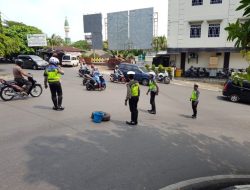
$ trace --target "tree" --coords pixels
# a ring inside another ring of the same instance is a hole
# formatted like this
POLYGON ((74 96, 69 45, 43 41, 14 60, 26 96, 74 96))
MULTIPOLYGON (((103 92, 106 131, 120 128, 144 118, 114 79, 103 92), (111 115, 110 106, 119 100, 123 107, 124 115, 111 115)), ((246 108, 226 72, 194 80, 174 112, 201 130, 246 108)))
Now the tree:
POLYGON ((17 40, 16 42, 16 39, 11 38, 5 35, 0 33, 0 56, 3 57, 3 56, 5 57, 9 57, 13 55, 14 54, 15 54, 20 51, 19 45, 17 40))
POLYGON ((81 49, 82 50, 90 50, 90 46, 87 42, 86 40, 80 40, 75 42, 70 46, 81 49))
POLYGON ((247 22, 242 23, 238 20, 234 23, 229 23, 228 27, 225 28, 226 31, 228 31, 228 41, 235 41, 235 47, 243 49, 246 49, 250 47, 250 21, 245 21, 247 22))
POLYGON ((53 33, 51 37, 47 39, 48 41, 48 46, 51 46, 53 50, 54 45, 55 46, 61 46, 65 44, 64 40, 61 38, 61 36, 54 34, 53 33))
POLYGON ((108 51, 108 41, 103 41, 103 49, 104 51, 108 51))
MULTIPOLYGON (((10 38, 14 40, 16 45, 18 46, 20 52, 24 54, 28 54, 35 53, 35 49, 27 46, 27 35, 30 34, 41 34, 42 32, 41 30, 35 27, 26 25, 25 24, 12 21, 6 21, 6 24, 7 26, 3 28, 3 33, 5 36, 10 38)), ((9 38, 5 38, 6 40, 9 38)))
POLYGON ((167 48, 167 40, 165 36, 160 36, 158 37, 154 37, 153 40, 152 45, 154 50, 157 52, 161 50, 166 50, 167 48))
POLYGON ((243 16, 250 17, 250 0, 241 0, 240 3, 241 5, 236 9, 237 11, 240 10, 244 9, 244 11, 243 16))
POLYGON ((228 27, 225 28, 226 31, 228 31, 228 41, 235 41, 235 47, 240 48, 242 54, 246 59, 249 65, 246 73, 237 73, 232 77, 234 81, 235 82, 240 83, 242 86, 243 80, 247 80, 250 81, 250 50, 249 52, 250 44, 250 0, 240 0, 240 6, 235 10, 240 10, 244 9, 244 10, 243 16, 246 16, 246 21, 244 22, 240 22, 239 18, 235 23, 229 23, 228 27))

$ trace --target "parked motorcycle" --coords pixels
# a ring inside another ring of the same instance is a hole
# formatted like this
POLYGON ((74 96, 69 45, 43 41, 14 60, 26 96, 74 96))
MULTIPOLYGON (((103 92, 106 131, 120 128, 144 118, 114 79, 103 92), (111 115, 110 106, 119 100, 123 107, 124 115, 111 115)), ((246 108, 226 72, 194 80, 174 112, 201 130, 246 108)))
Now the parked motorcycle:
MULTIPOLYGON (((9 101, 13 99, 15 97, 23 97, 27 96, 27 94, 24 93, 24 86, 20 86, 14 81, 8 81, 2 80, 1 83, 3 84, 1 89, 0 94, 1 99, 5 101, 9 101)), ((41 95, 43 90, 41 84, 38 84, 36 80, 33 79, 33 77, 28 77, 28 79, 32 84, 32 86, 30 87, 28 95, 29 95, 30 95, 33 97, 38 97, 41 95)))
POLYGON ((169 84, 170 83, 170 79, 168 74, 165 70, 164 74, 162 71, 162 73, 158 73, 158 75, 156 77, 156 81, 162 83, 169 84))
POLYGON ((197 77, 197 70, 196 72, 197 69, 192 66, 186 71, 185 72, 184 76, 186 77, 190 77, 194 78, 197 77))
POLYGON ((119 75, 118 78, 114 76, 116 75, 113 73, 111 73, 110 76, 110 81, 112 82, 116 82, 125 83, 126 81, 126 79, 124 75, 122 74, 119 75))
POLYGON ((197 74, 196 74, 198 78, 204 78, 209 77, 209 73, 206 68, 202 68, 198 67, 196 70, 197 74))
POLYGON ((86 87, 86 88, 88 91, 93 90, 103 90, 106 89, 106 83, 104 78, 103 75, 99 75, 101 85, 101 89, 100 88, 98 84, 93 77, 91 79, 87 80, 86 87))
POLYGON ((216 74, 216 78, 221 79, 228 79, 230 74, 228 73, 230 72, 226 72, 222 70, 219 70, 216 74))

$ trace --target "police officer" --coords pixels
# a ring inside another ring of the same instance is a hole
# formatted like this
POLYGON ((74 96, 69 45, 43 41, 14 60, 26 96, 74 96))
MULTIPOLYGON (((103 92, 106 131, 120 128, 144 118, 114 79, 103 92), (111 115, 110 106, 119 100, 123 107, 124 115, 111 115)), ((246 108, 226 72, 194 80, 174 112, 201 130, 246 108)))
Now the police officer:
POLYGON ((51 97, 54 105, 53 109, 56 110, 60 110, 58 111, 64 110, 64 107, 62 107, 62 100, 63 98, 62 93, 62 89, 60 79, 62 74, 63 76, 64 72, 60 67, 58 64, 59 64, 59 61, 57 57, 57 54, 53 54, 51 58, 49 60, 49 66, 45 69, 44 76, 44 84, 46 89, 48 87, 47 83, 49 83, 49 85, 51 93, 51 97))
POLYGON ((193 113, 192 118, 194 118, 194 120, 197 116, 197 108, 199 101, 199 97, 200 93, 198 89, 198 84, 194 84, 194 90, 192 92, 190 100, 192 105, 193 113))
POLYGON ((127 85, 127 95, 125 101, 125 105, 127 105, 127 101, 129 101, 129 106, 131 114, 131 120, 130 122, 126 121, 127 124, 130 125, 137 125, 138 121, 138 111, 137 106, 139 99, 140 94, 140 90, 138 81, 135 81, 134 78, 135 72, 131 71, 128 71, 127 73, 129 81, 129 83, 127 85))
POLYGON ((159 88, 157 84, 156 83, 155 77, 155 73, 151 71, 152 72, 149 72, 150 79, 149 82, 149 88, 146 94, 148 95, 149 91, 150 93, 150 102, 152 109, 147 111, 151 114, 156 114, 155 98, 156 94, 157 96, 159 92, 159 88))

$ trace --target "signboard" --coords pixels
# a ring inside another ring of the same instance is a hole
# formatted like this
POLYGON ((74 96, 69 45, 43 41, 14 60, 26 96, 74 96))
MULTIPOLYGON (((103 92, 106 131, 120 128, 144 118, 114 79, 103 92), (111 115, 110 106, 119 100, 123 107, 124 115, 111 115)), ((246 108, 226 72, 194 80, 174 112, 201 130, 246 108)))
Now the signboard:
POLYGON ((146 8, 144 9, 130 10, 129 13, 129 34, 130 40, 132 43, 132 49, 150 49, 152 48, 153 32, 153 15, 154 13, 153 8, 146 8))
POLYGON ((27 35, 28 47, 44 46, 47 46, 47 43, 46 34, 29 34, 27 35))
POLYGON ((107 25, 108 41, 108 45, 110 50, 122 50, 129 49, 128 36, 128 11, 121 11, 123 12, 108 13, 107 16, 107 25))
POLYGON ((83 15, 84 33, 90 33, 94 32, 97 33, 101 33, 102 31, 102 14, 92 14, 90 15, 83 15))

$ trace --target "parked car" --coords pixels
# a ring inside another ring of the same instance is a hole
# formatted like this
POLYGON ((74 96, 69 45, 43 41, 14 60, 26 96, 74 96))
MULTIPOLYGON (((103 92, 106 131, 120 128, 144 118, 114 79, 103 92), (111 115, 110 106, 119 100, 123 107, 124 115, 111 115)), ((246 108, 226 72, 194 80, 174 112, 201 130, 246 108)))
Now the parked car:
POLYGON ((14 61, 8 58, 2 57, 0 57, 0 63, 13 63, 14 61))
POLYGON ((223 94, 223 96, 225 96, 229 98, 232 102, 244 101, 245 102, 250 102, 250 82, 246 81, 243 81, 243 85, 242 86, 239 84, 235 84, 232 80, 228 80, 224 85, 223 94))
POLYGON ((23 68, 32 69, 36 70, 39 69, 45 69, 45 68, 48 64, 48 62, 44 60, 40 57, 36 55, 18 55, 17 58, 18 59, 22 60, 23 64, 20 66, 23 68))
POLYGON ((69 54, 65 54, 67 55, 63 55, 62 60, 62 65, 65 66, 78 66, 79 62, 78 58, 76 56, 69 54))
POLYGON ((122 71, 126 79, 128 80, 127 73, 129 71, 134 71, 135 73, 135 80, 139 81, 140 83, 144 85, 148 85, 149 83, 149 75, 147 70, 144 66, 140 66, 135 64, 125 63, 120 63, 118 66, 119 70, 122 71))

